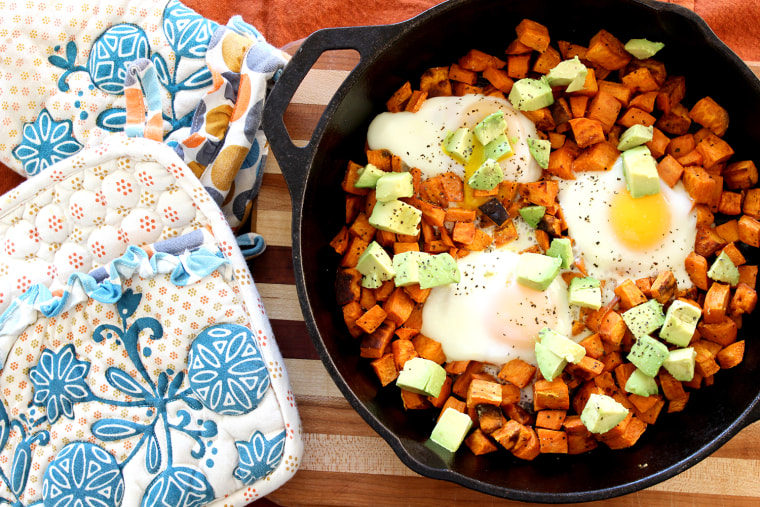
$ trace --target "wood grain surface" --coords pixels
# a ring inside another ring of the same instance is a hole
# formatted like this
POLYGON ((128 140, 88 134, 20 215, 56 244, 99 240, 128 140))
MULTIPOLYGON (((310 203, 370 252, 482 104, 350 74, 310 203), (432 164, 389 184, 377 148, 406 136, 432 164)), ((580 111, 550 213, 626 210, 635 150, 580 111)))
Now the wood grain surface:
MULTIPOLYGON (((251 262, 254 279, 261 294, 286 364, 303 422, 305 445, 305 452, 300 469, 290 481, 257 504, 298 505, 528 505, 521 502, 499 499, 447 482, 423 477, 410 470, 399 460, 391 449, 350 406, 325 370, 309 337, 300 310, 295 285, 291 256, 290 200, 285 182, 274 157, 270 156, 266 167, 263 184, 253 212, 252 229, 265 237, 268 246, 265 252, 251 262)), ((746 428, 710 457, 679 475, 645 490, 614 499, 595 502, 598 506, 713 506, 717 505, 756 506, 760 504, 760 422, 746 428)), ((357 54, 350 51, 336 51, 324 54, 306 78, 287 111, 284 122, 296 144, 305 144, 332 94, 357 62, 357 54)), ((760 62, 747 62, 754 72, 760 76, 760 62)))

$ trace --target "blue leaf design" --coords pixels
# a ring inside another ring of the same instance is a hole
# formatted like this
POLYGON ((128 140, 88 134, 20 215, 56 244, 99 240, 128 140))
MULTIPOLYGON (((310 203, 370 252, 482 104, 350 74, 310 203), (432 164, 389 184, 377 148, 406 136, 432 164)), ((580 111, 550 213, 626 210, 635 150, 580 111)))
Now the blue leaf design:
POLYGON ((184 379, 184 372, 180 371, 175 376, 172 380, 167 394, 168 397, 171 397, 178 391, 182 384, 184 379))
POLYGON ((110 385, 126 394, 135 398, 146 399, 152 395, 149 391, 139 384, 139 382, 121 369, 114 367, 110 367, 106 372, 106 378, 110 385))
POLYGON ((154 474, 158 472, 161 464, 161 452, 157 437, 152 431, 148 436, 148 438, 145 461, 146 468, 150 474, 154 474))
POLYGON ((167 40, 178 57, 203 58, 209 45, 212 36, 219 24, 204 18, 178 1, 172 0, 167 5, 164 11, 163 28, 167 40))
POLYGON ((178 90, 193 90, 203 88, 211 85, 213 81, 213 77, 208 67, 203 67, 192 74, 180 83, 178 85, 178 90))
POLYGON ((17 447, 15 452, 11 470, 10 487, 13 492, 16 496, 20 496, 27 482, 30 469, 32 464, 31 445, 32 439, 28 438, 23 440, 17 447))
POLYGON ((102 324, 97 327, 93 333, 93 338, 97 344, 110 337, 121 338, 122 336, 122 330, 114 325, 110 324, 102 324))
POLYGON ((68 62, 62 57, 58 55, 51 55, 48 57, 48 61, 53 65, 62 69, 68 69, 69 67, 68 62))
POLYGON ((10 423, 4 403, 0 403, 0 449, 4 449, 7 442, 11 427, 10 423))
POLYGON ((129 288, 124 291, 121 299, 117 303, 117 308, 123 323, 130 318, 134 313, 139 305, 142 298, 142 293, 135 293, 129 288))
POLYGON ((122 131, 126 123, 126 112, 125 108, 110 108, 101 112, 98 116, 96 122, 97 126, 107 131, 114 132, 118 132, 122 131))
POLYGON ((102 419, 92 423, 92 434, 103 441, 116 441, 135 436, 145 432, 148 427, 144 425, 131 422, 126 420, 116 419, 102 419))
POLYGON ((170 87, 172 80, 170 73, 169 68, 165 60, 161 54, 155 52, 151 57, 159 82, 166 88, 170 87))
POLYGON ((66 54, 69 65, 69 68, 74 66, 76 61, 77 53, 77 49, 75 41, 68 41, 66 48, 66 54))

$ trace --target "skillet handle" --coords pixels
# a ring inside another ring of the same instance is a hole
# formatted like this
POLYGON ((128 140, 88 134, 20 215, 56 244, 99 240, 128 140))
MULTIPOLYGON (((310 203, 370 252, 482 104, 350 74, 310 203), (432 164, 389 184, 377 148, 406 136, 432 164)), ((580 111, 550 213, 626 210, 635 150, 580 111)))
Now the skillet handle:
MULTIPOLYGON (((368 56, 373 54, 403 29, 403 24, 323 29, 313 33, 303 43, 286 66, 267 98, 262 120, 264 130, 273 153, 281 169, 287 183, 294 204, 299 203, 304 189, 309 167, 318 143, 314 141, 319 139, 324 128, 325 114, 320 120, 308 144, 303 147, 296 146, 292 141, 284 124, 283 116, 293 96, 309 71, 322 53, 332 50, 354 49, 359 52, 361 60, 345 80, 344 86, 350 81, 352 76, 362 69, 368 56)), ((332 101, 328 108, 332 107, 332 101)))

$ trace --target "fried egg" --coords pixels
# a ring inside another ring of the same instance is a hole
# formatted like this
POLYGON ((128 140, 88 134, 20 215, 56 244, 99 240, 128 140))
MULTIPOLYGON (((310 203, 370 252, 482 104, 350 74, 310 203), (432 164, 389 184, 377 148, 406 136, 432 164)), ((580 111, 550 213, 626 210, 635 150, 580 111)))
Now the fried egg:
POLYGON ((627 278, 636 279, 657 274, 666 269, 672 271, 680 287, 690 287, 691 283, 684 265, 685 258, 693 250, 696 237, 696 213, 691 199, 680 182, 672 188, 661 180, 659 194, 633 199, 626 188, 620 157, 610 171, 576 173, 576 180, 561 180, 558 198, 568 227, 568 233, 575 241, 574 249, 584 261, 588 276, 607 281, 608 291, 627 278))
POLYGON ((572 316, 567 296, 567 286, 561 276, 557 277, 545 291, 539 291, 520 285, 516 279, 516 269, 520 257, 519 253, 505 249, 474 252, 458 261, 461 277, 460 283, 433 288, 423 307, 422 333, 440 342, 448 361, 465 360, 476 360, 499 366, 516 357, 535 365, 535 340, 542 327, 548 327, 567 336, 572 336, 572 316))
MULTIPOLYGON (((444 153, 442 146, 448 134, 462 127, 472 128, 487 116, 499 110, 504 112, 507 123, 507 136, 513 148, 513 155, 505 157, 499 161, 506 180, 524 183, 538 180, 541 175, 541 169, 530 153, 527 143, 527 137, 537 138, 535 125, 523 115, 516 111, 506 99, 475 94, 470 94, 460 97, 435 97, 427 99, 418 112, 382 113, 373 119, 368 130, 367 140, 370 150, 385 149, 398 156, 410 167, 419 168, 425 178, 451 171, 463 178, 466 166, 444 153)), ((474 153, 474 160, 479 157, 474 153)))

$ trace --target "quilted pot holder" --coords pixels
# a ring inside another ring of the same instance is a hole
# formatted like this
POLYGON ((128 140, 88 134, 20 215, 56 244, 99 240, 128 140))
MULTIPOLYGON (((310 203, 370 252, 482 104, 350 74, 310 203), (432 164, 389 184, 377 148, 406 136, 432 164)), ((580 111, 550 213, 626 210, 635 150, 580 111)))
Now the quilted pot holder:
POLYGON ((147 139, 113 136, 52 166, 0 198, 0 359, 4 360, 0 380, 0 501, 15 505, 152 506, 244 505, 276 489, 295 473, 303 451, 300 422, 284 365, 261 301, 246 264, 222 212, 187 165, 167 145, 147 139))

